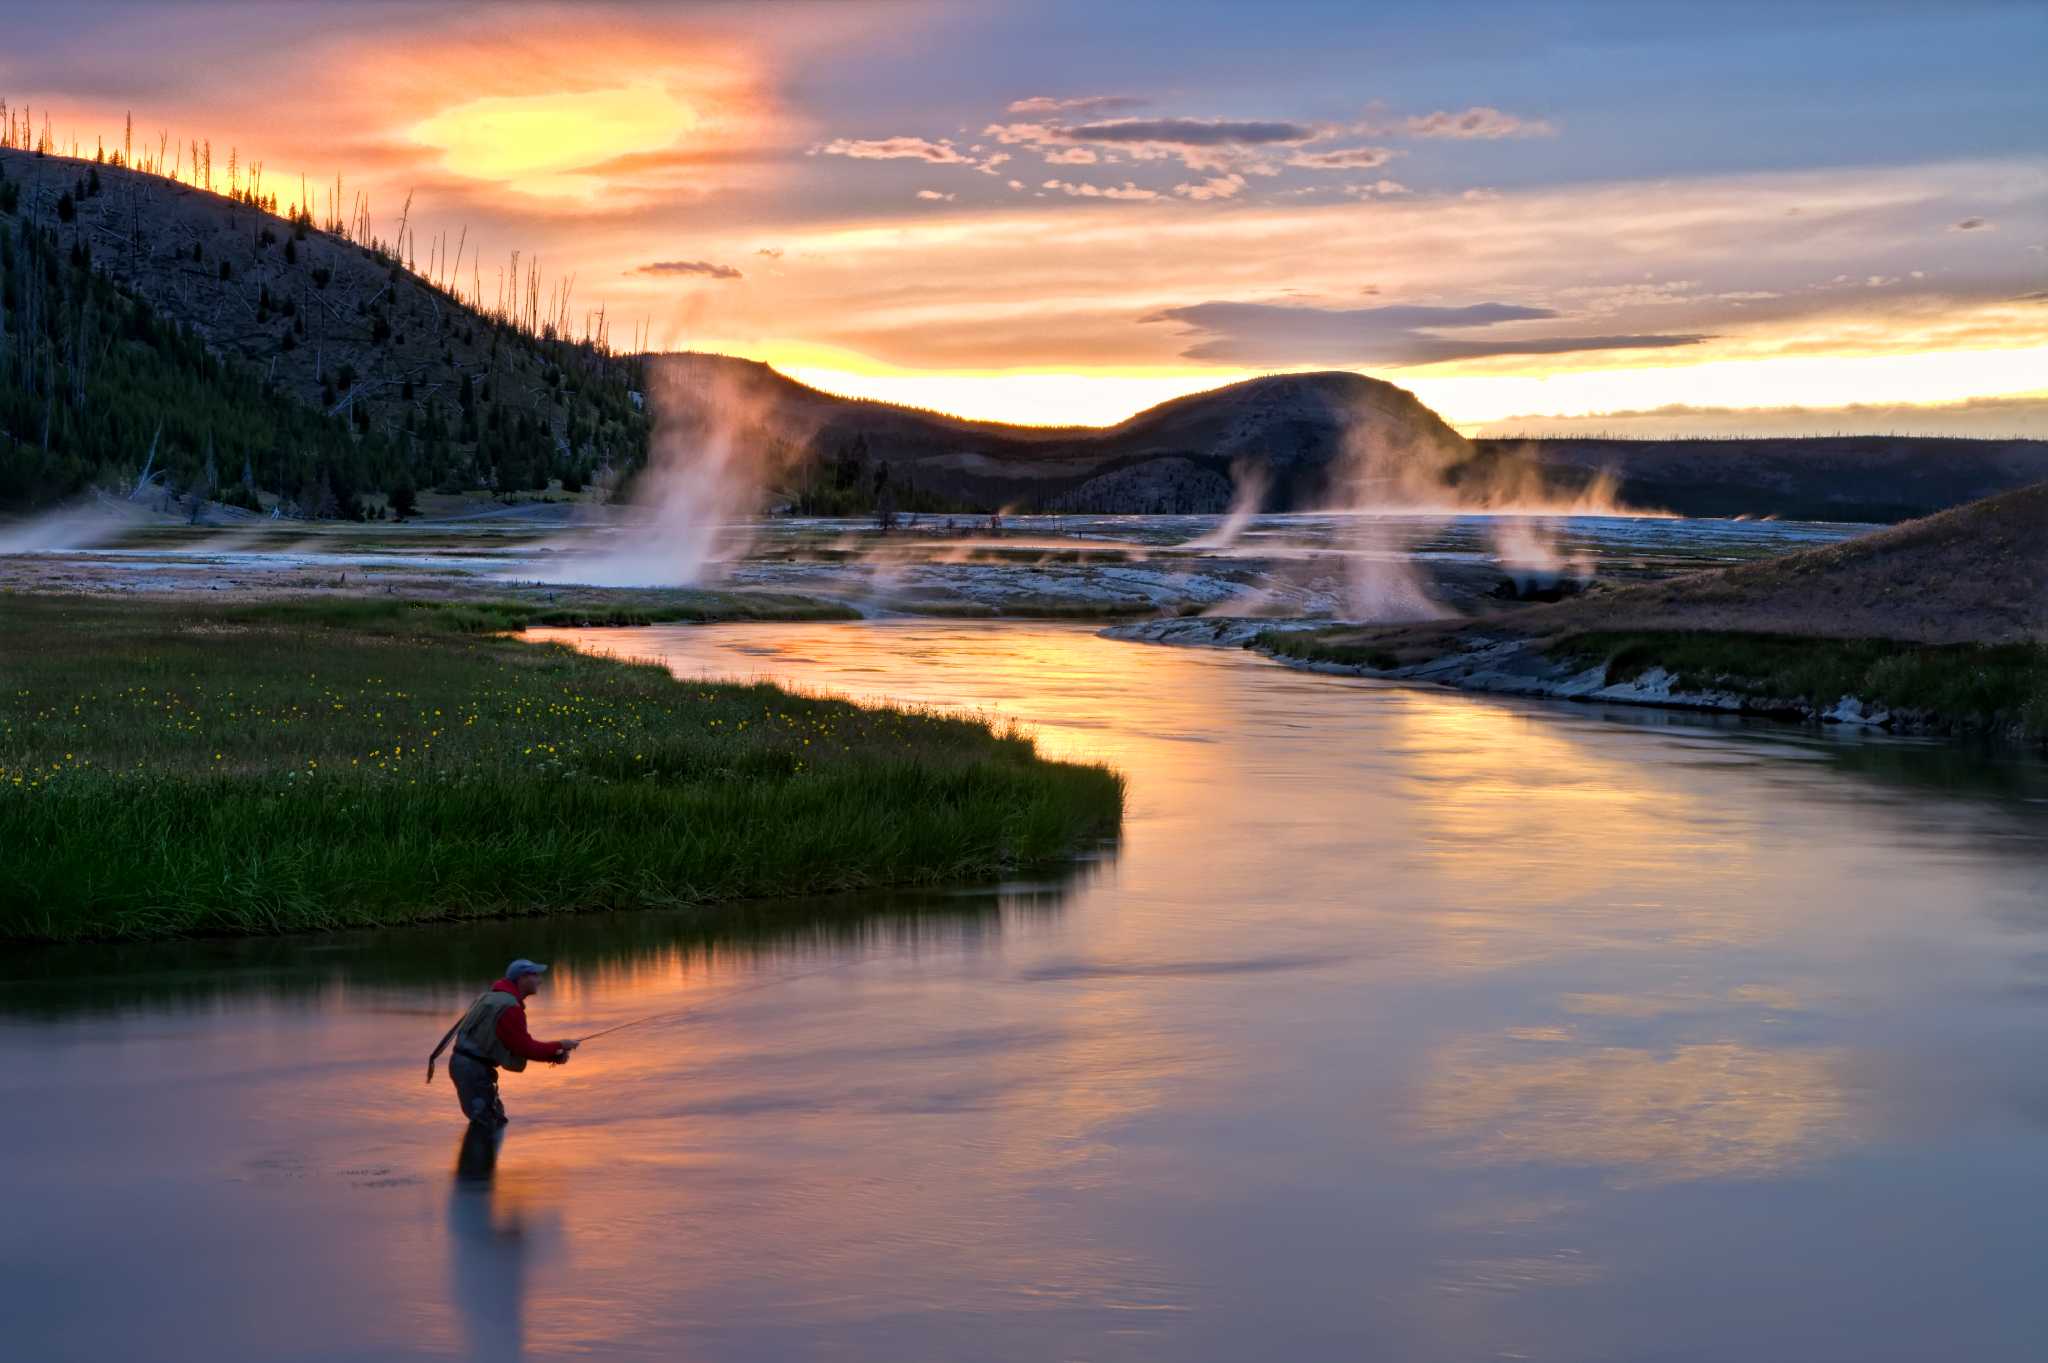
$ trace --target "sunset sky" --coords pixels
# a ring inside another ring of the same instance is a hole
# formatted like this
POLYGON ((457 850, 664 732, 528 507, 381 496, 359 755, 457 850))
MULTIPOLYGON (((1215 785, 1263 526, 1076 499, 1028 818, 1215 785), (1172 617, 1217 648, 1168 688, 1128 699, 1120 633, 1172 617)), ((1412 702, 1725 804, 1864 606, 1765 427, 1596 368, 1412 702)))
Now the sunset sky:
POLYGON ((822 387, 1010 421, 1108 423, 1161 399, 1274 369, 1352 368, 1402 383, 1466 430, 1885 430, 2048 435, 2048 11, 2042 3, 1380 6, 1355 3, 824 3, 776 5, 94 4, 63 13, 0 0, 0 98, 49 116, 58 143, 119 146, 128 110, 139 142, 211 140, 217 185, 230 148, 289 201, 308 183, 368 192, 379 231, 389 231, 408 192, 420 267, 439 233, 468 231, 463 269, 485 292, 512 250, 574 284, 577 309, 607 305, 615 341, 748 354, 822 387))

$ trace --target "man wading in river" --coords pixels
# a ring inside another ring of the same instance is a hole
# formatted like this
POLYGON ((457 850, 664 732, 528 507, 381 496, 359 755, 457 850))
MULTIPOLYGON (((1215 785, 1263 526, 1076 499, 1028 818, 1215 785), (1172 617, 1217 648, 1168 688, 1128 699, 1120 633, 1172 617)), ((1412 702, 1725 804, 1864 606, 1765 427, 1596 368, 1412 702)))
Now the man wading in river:
POLYGON ((523 1001, 538 991, 540 976, 547 967, 522 958, 512 962, 491 990, 480 996, 437 1046, 429 1060, 428 1081, 432 1080, 435 1061, 453 1042, 448 1071, 464 1113, 474 1124, 498 1128, 508 1121, 499 1096, 497 1070, 522 1071, 530 1059, 561 1065, 580 1042, 573 1040, 546 1042, 534 1041, 528 1031, 523 1001))

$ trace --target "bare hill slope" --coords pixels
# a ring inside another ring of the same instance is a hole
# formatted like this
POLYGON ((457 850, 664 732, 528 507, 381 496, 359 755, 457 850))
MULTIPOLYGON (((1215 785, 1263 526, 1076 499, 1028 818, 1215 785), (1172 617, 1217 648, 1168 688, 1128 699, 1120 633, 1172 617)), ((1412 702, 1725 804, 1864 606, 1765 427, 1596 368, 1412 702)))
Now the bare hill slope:
POLYGON ((1880 638, 1932 643, 2048 641, 2048 482, 1837 543, 1748 564, 1609 591, 1522 612, 1513 618, 1515 629, 1548 635, 1613 630, 1723 630, 1838 638, 1880 638))
MULTIPOLYGON (((645 421, 632 397, 637 364, 606 352, 598 319, 589 319, 594 345, 568 339, 586 320, 569 294, 544 283, 528 267, 513 270, 499 304, 472 306, 506 262, 449 261, 443 287, 407 267, 420 251, 397 217, 383 225, 392 240, 373 235, 367 218, 323 226, 266 211, 252 190, 233 197, 117 165, 0 148, 0 179, 8 184, 0 225, 21 239, 39 232, 60 261, 104 280, 262 387, 389 442, 415 482, 511 490, 631 468, 645 455, 645 421)), ((266 454, 289 467, 290 450, 218 450, 228 476, 247 461, 266 474, 266 454)), ((99 357, 82 346, 49 362, 70 364, 76 392, 84 393, 99 357)), ((74 311, 88 301, 82 286, 54 277, 47 289, 74 311)), ((167 446, 158 460, 196 472, 202 451, 167 446)), ((213 421, 204 432, 174 429, 173 440, 221 443, 213 421)), ((25 274, 14 282, 17 294, 44 288, 25 274)), ((147 435, 126 458, 142 464, 147 435)))

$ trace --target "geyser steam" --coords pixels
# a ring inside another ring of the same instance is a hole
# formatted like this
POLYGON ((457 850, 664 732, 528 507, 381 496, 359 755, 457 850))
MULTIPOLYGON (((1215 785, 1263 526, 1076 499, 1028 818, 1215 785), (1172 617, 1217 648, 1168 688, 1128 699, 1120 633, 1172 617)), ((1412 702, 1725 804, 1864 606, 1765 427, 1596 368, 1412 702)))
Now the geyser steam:
POLYGON ((1496 451, 1482 457, 1439 423, 1380 423, 1371 409, 1353 414, 1341 474, 1342 507, 1358 517, 1348 538, 1346 609, 1354 619, 1399 623, 1451 614, 1430 590, 1412 555, 1415 544, 1444 518, 1477 514, 1493 517, 1490 532, 1497 560, 1519 596, 1585 582, 1591 567, 1558 551, 1555 527, 1542 517, 1625 513, 1616 500, 1614 481, 1604 473, 1592 476, 1578 491, 1561 495, 1549 485, 1538 462, 1520 451, 1496 451))
POLYGON ((720 580, 728 563, 744 555, 752 542, 751 520, 760 513, 773 480, 784 472, 803 444, 772 426, 775 411, 770 399, 749 390, 727 368, 654 360, 648 398, 655 417, 647 469, 638 482, 631 511, 610 547, 551 566, 541 580, 619 587, 696 586, 720 580))
POLYGON ((1229 549, 1237 542, 1263 505, 1271 480, 1263 467, 1241 460, 1232 470, 1233 500, 1224 521, 1209 533, 1186 542, 1183 548, 1216 551, 1229 549))
POLYGON ((1433 596, 1411 553, 1415 541, 1432 526, 1411 513, 1441 502, 1447 458, 1440 440, 1382 429, 1364 412, 1351 419, 1340 475, 1344 509, 1354 515, 1344 539, 1345 567, 1344 600, 1347 615, 1356 620, 1393 623, 1435 619, 1451 613, 1433 596))

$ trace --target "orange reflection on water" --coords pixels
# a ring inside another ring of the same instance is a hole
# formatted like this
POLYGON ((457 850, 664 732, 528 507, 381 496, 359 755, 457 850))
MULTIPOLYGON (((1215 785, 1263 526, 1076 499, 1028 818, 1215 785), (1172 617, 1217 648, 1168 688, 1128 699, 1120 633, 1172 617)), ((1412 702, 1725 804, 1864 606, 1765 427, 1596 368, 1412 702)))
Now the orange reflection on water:
POLYGON ((1429 917, 1446 958, 1484 969, 1510 966, 1566 950, 1641 947, 1645 922, 1654 922, 1667 943, 1703 945, 1757 941, 1777 927, 1769 904, 1741 890, 1755 872, 1754 829, 1741 821, 1705 817, 1683 770, 1609 757, 1579 729, 1511 705, 1442 693, 1418 692, 1390 709, 1418 850, 1442 887, 1429 917))
POLYGON ((1607 1169, 1612 1186, 1635 1186, 1711 1178, 1760 1177, 1831 1152, 1849 1141, 1849 1106, 1837 1074, 1843 1055, 1828 1049, 1770 1049, 1733 1042, 1682 1044, 1663 1050, 1615 1046, 1593 1048, 1511 1037, 1479 1037, 1452 1042, 1432 1052, 1412 1122, 1452 1163, 1590 1165, 1607 1169))

